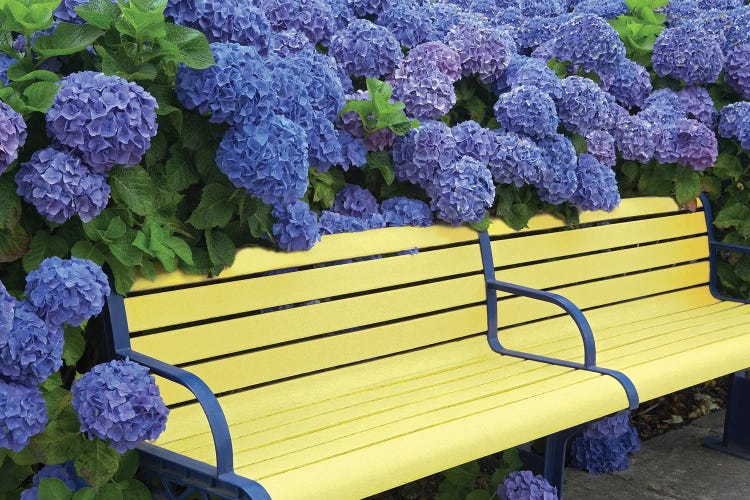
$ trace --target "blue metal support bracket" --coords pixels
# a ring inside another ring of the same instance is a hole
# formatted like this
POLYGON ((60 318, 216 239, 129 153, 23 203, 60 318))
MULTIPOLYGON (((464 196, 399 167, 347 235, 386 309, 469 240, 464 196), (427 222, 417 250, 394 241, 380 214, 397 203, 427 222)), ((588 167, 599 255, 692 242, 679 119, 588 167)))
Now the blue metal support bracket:
POLYGON ((629 378, 621 372, 596 366, 596 355, 595 340, 590 326, 582 311, 570 300, 560 295, 515 284, 497 281, 495 277, 495 271, 489 234, 485 231, 479 234, 480 244, 486 288, 486 300, 488 320, 488 329, 487 336, 489 345, 495 352, 528 360, 599 373, 613 377, 621 384, 625 391, 629 402, 630 409, 637 409, 639 402, 639 398, 635 386, 629 378), (560 307, 572 318, 580 332, 584 349, 584 363, 580 363, 508 349, 501 344, 498 334, 497 290, 554 304, 560 307))

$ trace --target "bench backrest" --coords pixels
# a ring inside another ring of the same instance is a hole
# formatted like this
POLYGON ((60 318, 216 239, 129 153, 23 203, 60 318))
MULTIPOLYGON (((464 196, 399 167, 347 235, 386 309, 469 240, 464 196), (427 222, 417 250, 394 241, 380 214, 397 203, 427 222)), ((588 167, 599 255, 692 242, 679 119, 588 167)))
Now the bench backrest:
MULTIPOLYGON (((260 385, 486 333, 485 291, 477 233, 470 229, 436 226, 429 228, 390 228, 359 233, 326 236, 311 252, 285 254, 252 247, 238 252, 234 265, 217 278, 209 279, 175 273, 160 275, 154 283, 139 280, 125 300, 132 349, 195 372, 218 394, 250 389, 260 385), (418 254, 402 253, 418 247, 418 254)), ((572 231, 560 221, 546 214, 532 218, 527 229, 517 232, 496 221, 490 228, 497 279, 560 292, 586 308, 708 283, 706 224, 702 213, 681 212, 672 200, 661 198, 627 199, 614 213, 583 213, 580 228, 572 231)), ((501 328, 560 314, 559 310, 523 299, 499 296, 499 313, 501 328)), ((167 404, 191 401, 191 394, 172 382, 158 380, 167 404)))

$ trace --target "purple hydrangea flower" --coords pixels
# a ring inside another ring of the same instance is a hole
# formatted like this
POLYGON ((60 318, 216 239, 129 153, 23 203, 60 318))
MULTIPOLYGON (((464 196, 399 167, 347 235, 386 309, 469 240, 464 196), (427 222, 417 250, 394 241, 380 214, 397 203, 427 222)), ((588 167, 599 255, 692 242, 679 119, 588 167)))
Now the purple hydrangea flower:
POLYGON ((654 44, 652 58, 654 71, 661 76, 670 76, 689 85, 714 83, 722 69, 724 61, 724 56, 720 42, 711 33, 707 33, 689 23, 685 23, 679 26, 666 29, 659 35, 654 44))
POLYGON ((457 151, 460 156, 469 156, 479 161, 487 166, 495 147, 495 134, 490 130, 482 127, 476 122, 471 120, 460 123, 451 128, 451 132, 456 141, 457 151))
POLYGON ((433 70, 435 69, 451 78, 452 82, 461 79, 461 57, 456 51, 439 41, 433 41, 420 44, 411 49, 408 54, 403 60, 401 65, 406 71, 433 70))
POLYGON ((152 137, 157 133, 156 113, 157 101, 140 86, 117 76, 88 71, 70 74, 60 81, 60 88, 46 116, 48 134, 59 143, 72 148, 81 155, 84 162, 98 172, 105 172, 115 165, 132 166, 138 164, 150 146, 152 137))
POLYGON ((20 302, 14 309, 14 319, 13 328, 4 342, 0 341, 0 374, 7 379, 26 385, 31 386, 41 383, 60 368, 62 364, 63 334, 62 326, 46 324, 44 320, 38 316, 31 305, 26 302, 20 302))
POLYGON ((402 181, 407 181, 425 187, 432 179, 438 169, 447 167, 458 159, 457 145, 449 127, 445 123, 436 121, 426 121, 421 124, 419 128, 411 130, 407 135, 399 137, 393 147, 393 162, 397 178, 402 181))
POLYGON ((353 21, 345 28, 334 35, 330 45, 329 52, 351 75, 375 78, 391 73, 403 57, 399 42, 388 29, 364 19, 358 19, 353 21))
POLYGON ((727 48, 726 61, 724 67, 724 78, 727 84, 735 90, 745 99, 750 99, 750 42, 746 42, 739 44, 731 45, 727 48))
POLYGON ((514 58, 518 65, 514 67, 512 73, 509 66, 507 77, 507 84, 513 88, 520 86, 530 86, 537 89, 555 99, 560 99, 563 93, 562 82, 552 70, 547 66, 545 62, 539 59, 529 58, 521 56, 514 58))
POLYGON ((378 16, 388 10, 393 6, 394 0, 348 0, 353 11, 356 16, 363 17, 370 15, 378 16))
POLYGON ((677 94, 680 101, 687 112, 688 116, 697 120, 712 128, 716 126, 718 115, 712 99, 708 92, 704 87, 698 86, 692 86, 679 90, 677 94))
POLYGON ((0 102, 0 174, 4 173, 10 165, 17 159, 20 148, 24 145, 27 136, 26 125, 22 116, 5 103, 0 102))
POLYGON ((736 102, 724 107, 721 111, 718 127, 719 135, 727 139, 736 138, 744 149, 750 150, 750 102, 736 102))
POLYGON ((395 197, 385 200, 381 205, 381 211, 384 219, 387 225, 396 227, 407 226, 428 227, 432 225, 432 213, 428 204, 422 201, 405 197, 395 197))
POLYGON ((578 185, 578 181, 576 173, 577 159, 575 148, 568 138, 559 133, 541 140, 538 144, 542 157, 541 178, 536 185, 540 197, 543 201, 555 205, 569 200, 576 192, 578 185))
POLYGON ((567 20, 567 16, 552 17, 534 16, 536 17, 523 18, 513 33, 516 44, 521 48, 527 50, 536 48, 554 40, 555 34, 558 28, 563 22, 567 20))
POLYGON ((627 14, 631 10, 625 0, 584 0, 576 4, 574 9, 574 13, 579 14, 592 14, 607 19, 613 19, 621 15, 627 14))
POLYGON ((595 157, 603 164, 613 168, 616 162, 615 141, 611 134, 605 131, 591 131, 586 136, 586 141, 588 149, 588 153, 595 157))
POLYGON ((603 18, 590 14, 571 17, 558 28, 553 44, 553 53, 560 61, 566 61, 590 71, 607 74, 614 73, 618 67, 622 65, 625 58, 625 48, 616 31, 603 18))
MULTIPOLYGON (((336 123, 338 127, 350 133, 355 137, 362 138, 365 145, 368 151, 381 151, 390 148, 394 143, 396 136, 391 130, 386 128, 378 130, 366 136, 364 128, 360 117, 356 112, 352 111, 342 115, 336 119, 336 123)), ((358 92, 346 95, 346 100, 369 100, 369 92, 360 90, 358 92)))
MULTIPOLYGON (((52 478, 61 480, 70 491, 75 492, 90 485, 79 476, 72 461, 61 464, 47 465, 36 473, 32 478, 32 486, 37 489, 42 479, 48 479, 52 478)), ((30 496, 28 497, 36 500, 37 496, 30 496)))
POLYGON ((298 200, 290 204, 273 208, 272 214, 276 221, 272 227, 272 233, 279 247, 285 251, 306 251, 310 249, 320 240, 318 219, 316 215, 305 202, 298 200))
POLYGON ((601 85, 603 89, 613 95, 620 104, 629 109, 635 107, 642 107, 644 100, 652 93, 652 86, 649 72, 645 67, 626 59, 616 69, 612 74, 601 74, 601 85))
POLYGON ((328 210, 322 212, 319 220, 320 234, 325 235, 354 232, 358 232, 385 227, 385 221, 382 215, 378 213, 371 213, 360 216, 348 215, 328 210))
POLYGON ((88 222, 100 213, 108 204, 110 197, 110 187, 107 183, 105 174, 91 171, 79 158, 68 151, 58 150, 53 147, 49 147, 34 152, 30 160, 22 164, 15 177, 18 193, 28 203, 32 205, 49 220, 61 224, 77 214, 83 222, 88 222))
POLYGON ((0 53, 0 81, 5 86, 9 85, 9 81, 7 77, 7 69, 12 65, 19 61, 14 58, 3 53, 0 53))
MULTIPOLYGON (((276 59, 272 65, 276 87, 281 88, 288 88, 277 84, 279 79, 290 76, 290 71, 295 73, 297 99, 309 101, 313 110, 320 112, 332 122, 345 104, 345 94, 339 77, 337 73, 335 60, 313 51, 303 51, 283 59, 276 59)), ((286 103, 282 100, 281 106, 284 107, 286 103)))
POLYGON ((129 360, 114 360, 110 362, 97 365, 75 382, 72 387, 72 404, 78 416, 81 432, 108 442, 110 447, 121 453, 133 448, 144 440, 154 440, 164 431, 169 411, 162 399, 154 378, 145 367, 129 360))
POLYGON ((43 431, 46 426, 48 417, 44 399, 39 388, 35 385, 26 386, 0 379, 0 448, 4 448, 19 452, 27 446, 31 437, 43 431))
POLYGON ((523 471, 513 471, 508 476, 498 487, 498 497, 502 500, 558 500, 557 490, 553 487, 540 475, 535 476, 531 471, 525 470, 523 471))
POLYGON ((718 156, 718 144, 714 132, 705 125, 697 120, 687 119, 681 119, 674 126, 673 138, 675 150, 679 156, 676 163, 685 166, 689 166, 695 170, 701 171, 713 166, 718 156))
POLYGON ((580 154, 576 171, 578 181, 578 188, 569 201, 573 204, 578 205, 581 209, 590 211, 599 210, 610 212, 620 204, 620 195, 613 170, 599 162, 592 154, 580 154))
POLYGON ((378 17, 378 24, 382 25, 392 32, 400 43, 406 47, 413 47, 432 39, 432 27, 429 18, 425 17, 421 10, 410 2, 404 1, 400 1, 395 3, 392 7, 384 11, 378 17))
POLYGON ((4 284, 0 281, 0 343, 7 341, 7 336, 13 326, 14 318, 14 312, 17 302, 15 298, 7 292, 7 290, 4 284))
POLYGON ((488 208, 492 205, 495 195, 495 187, 489 170, 479 162, 468 156, 465 156, 445 167, 439 168, 434 177, 429 183, 426 190, 431 199, 431 207, 438 218, 451 224, 457 225, 469 222, 478 222, 483 218, 488 208))
POLYGON ((614 124, 616 117, 614 112, 616 105, 612 96, 599 88, 593 81, 582 77, 573 76, 565 78, 562 82, 563 88, 563 97, 557 102, 559 119, 569 131, 584 135, 593 130, 610 130, 614 124))
POLYGON ((459 24, 453 27, 446 37, 447 45, 456 51, 461 58, 462 74, 466 76, 477 74, 483 83, 488 84, 500 79, 509 64, 514 48, 509 41, 509 35, 504 30, 470 22, 459 24))
POLYGON ((510 92, 500 95, 494 107, 495 116, 502 127, 508 131, 525 134, 533 138, 538 139, 554 134, 559 124, 555 103, 550 96, 531 86, 520 86, 513 88, 510 92))
POLYGON ((367 163, 367 149, 363 140, 360 138, 355 137, 350 133, 346 131, 339 131, 338 135, 342 151, 342 161, 341 165, 345 172, 352 167, 361 167, 367 163))
POLYGON ((643 119, 636 116, 628 116, 618 121, 614 129, 613 133, 617 147, 623 159, 643 163, 650 161, 654 154, 654 145, 652 137, 652 126, 643 119))
POLYGON ((561 0, 548 0, 540 3, 538 0, 518 0, 515 2, 525 17, 533 17, 537 16, 542 17, 555 17, 563 14, 566 10, 566 5, 561 0))
POLYGON ((276 98, 271 86, 271 74, 264 61, 254 48, 228 43, 212 43, 211 48, 217 64, 203 70, 197 70, 181 65, 177 71, 175 91, 178 99, 188 109, 196 109, 202 113, 211 113, 210 121, 216 123, 242 124, 248 122, 258 122, 268 117, 276 105, 276 98))
POLYGON ((513 184, 518 187, 528 184, 535 184, 541 181, 543 162, 541 150, 532 140, 514 133, 498 133, 495 137, 495 147, 489 161, 489 168, 496 183, 503 184, 513 184))
POLYGON ((29 302, 34 308, 37 314, 53 327, 60 327, 65 323, 79 327, 83 321, 99 314, 110 291, 107 277, 100 267, 92 261, 75 257, 63 260, 57 257, 50 257, 41 262, 38 268, 27 275, 25 292, 29 302))
POLYGON ((644 101, 642 109, 637 116, 652 124, 669 124, 687 116, 688 112, 683 99, 681 99, 677 93, 667 88, 655 91, 644 101))
POLYGON ((295 29, 304 33, 313 43, 328 43, 335 30, 334 14, 328 3, 322 0, 258 0, 260 5, 272 28, 277 31, 295 29))
POLYGON ((332 11, 334 19, 335 26, 338 30, 348 25, 351 20, 354 19, 355 15, 351 6, 348 0, 328 0, 328 3, 332 11))
POLYGON ((304 50, 313 50, 314 47, 308 38, 301 32, 294 30, 284 30, 279 32, 273 32, 270 41, 270 49, 273 54, 282 57, 286 57, 304 50))
POLYGON ((430 69, 418 71, 398 66, 389 81, 392 85, 394 98, 404 103, 406 113, 410 116, 420 120, 437 119, 448 113, 456 103, 457 99, 454 89, 453 81, 449 76, 434 69, 430 69))
POLYGON ((640 441, 636 431, 629 420, 629 412, 624 412, 586 425, 579 436, 572 442, 571 451, 573 464, 578 468, 595 474, 612 472, 622 470, 629 466, 628 454, 636 452, 640 449, 640 441))
POLYGON ((304 131, 299 125, 281 116, 273 116, 257 126, 249 124, 231 129, 225 133, 216 154, 216 164, 235 186, 244 188, 252 195, 269 204, 283 204, 292 203, 303 196, 308 187, 308 150, 304 131))
POLYGON ((336 194, 332 210, 340 214, 358 217, 375 214, 379 213, 379 207, 376 199, 369 190, 363 188, 352 184, 348 184, 336 194))

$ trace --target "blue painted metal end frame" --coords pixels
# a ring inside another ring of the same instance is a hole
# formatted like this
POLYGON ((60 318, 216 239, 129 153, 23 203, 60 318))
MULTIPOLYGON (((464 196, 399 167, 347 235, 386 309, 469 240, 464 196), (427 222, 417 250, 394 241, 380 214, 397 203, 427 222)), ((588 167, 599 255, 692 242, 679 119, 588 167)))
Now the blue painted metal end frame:
POLYGON ((750 379, 747 371, 743 370, 735 373, 732 378, 726 410, 723 436, 710 436, 704 439, 703 444, 708 447, 731 455, 750 460, 750 379))
POLYGON ((113 292, 108 298, 105 310, 105 327, 107 331, 107 346, 110 358, 127 358, 148 367, 152 373, 184 386, 193 393, 206 415, 213 437, 216 456, 216 468, 207 465, 151 445, 140 446, 141 451, 160 459, 162 464, 173 463, 178 470, 183 472, 182 480, 186 481, 196 474, 217 478, 223 485, 236 488, 246 494, 251 500, 270 500, 270 496, 259 483, 234 474, 232 441, 225 415, 213 392, 200 378, 189 372, 132 350, 130 344, 129 331, 123 297, 113 292))
POLYGON ((636 409, 639 403, 639 399, 636 388, 630 379, 621 372, 596 366, 596 355, 595 340, 590 325, 580 309, 572 302, 561 295, 496 280, 494 262, 489 235, 486 231, 479 233, 480 246, 486 286, 486 298, 488 321, 488 342, 493 350, 501 354, 576 369, 580 369, 614 377, 621 384, 625 391, 629 402, 630 409, 636 409), (497 291, 502 291, 515 295, 522 296, 555 304, 564 310, 574 321, 580 332, 584 349, 584 363, 580 363, 508 349, 502 346, 498 334, 497 291))

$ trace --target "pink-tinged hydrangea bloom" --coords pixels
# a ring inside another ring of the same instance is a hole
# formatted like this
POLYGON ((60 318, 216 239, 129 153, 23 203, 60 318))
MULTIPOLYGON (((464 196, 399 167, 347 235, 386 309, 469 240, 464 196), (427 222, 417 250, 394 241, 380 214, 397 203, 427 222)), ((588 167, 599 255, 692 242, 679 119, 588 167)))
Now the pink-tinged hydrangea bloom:
POLYGON ((108 442, 109 446, 121 453, 134 448, 143 441, 156 439, 164 431, 169 411, 162 399, 154 378, 145 367, 129 360, 114 360, 110 362, 97 365, 75 382, 72 387, 72 404, 78 416, 81 432, 108 442))
POLYGON ((16 174, 17 192, 28 203, 33 205, 37 211, 51 221, 58 223, 62 223, 77 215, 84 222, 88 222, 106 208, 110 198, 110 189, 105 174, 91 171, 80 159, 69 151, 59 150, 53 146, 35 151, 29 161, 24 163, 16 174))
POLYGON ((4 173, 7 169, 18 157, 18 153, 20 149, 24 144, 27 136, 26 125, 21 115, 14 110, 7 104, 0 102, 0 174, 4 173))
POLYGON ((272 227, 272 233, 279 248, 285 251, 306 251, 311 249, 320 239, 318 219, 316 215, 305 202, 298 200, 290 204, 274 207, 272 213, 276 221, 272 227))
POLYGON ((495 187, 492 181, 492 176, 487 168, 479 162, 468 156, 465 156, 445 167, 439 168, 435 175, 429 182, 426 191, 431 200, 431 207, 438 219, 448 222, 453 225, 458 225, 469 222, 477 222, 481 220, 494 201, 495 193, 495 187))
POLYGON ((36 384, 27 386, 11 382, 7 382, 0 378, 0 448, 4 448, 19 452, 27 446, 31 437, 43 431, 46 426, 48 417, 44 398, 36 384))
POLYGON ((106 172, 115 165, 132 166, 138 164, 150 146, 152 137, 157 133, 156 112, 157 104, 155 99, 139 85, 117 76, 109 76, 89 70, 64 77, 60 82, 60 88, 46 117, 48 135, 60 143, 75 150, 87 165, 99 172, 106 172))

